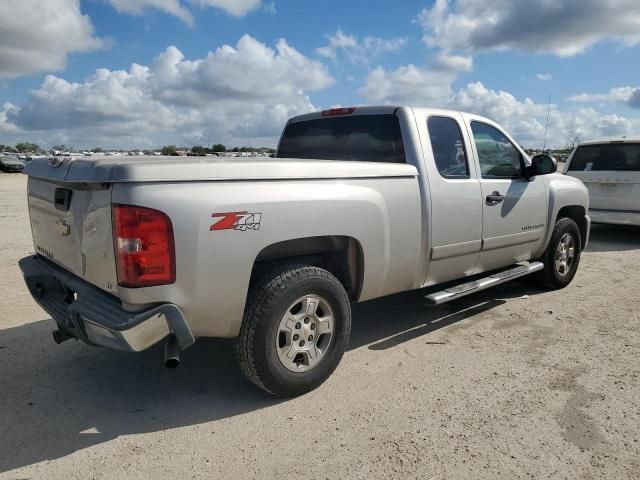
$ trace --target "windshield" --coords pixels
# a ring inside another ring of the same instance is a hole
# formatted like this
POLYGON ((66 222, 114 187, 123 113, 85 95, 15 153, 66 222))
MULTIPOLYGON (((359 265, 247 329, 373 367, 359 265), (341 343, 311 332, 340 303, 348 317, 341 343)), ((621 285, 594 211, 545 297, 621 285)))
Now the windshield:
POLYGON ((569 171, 640 171, 640 144, 624 143, 613 143, 607 144, 586 145, 578 147, 568 168, 569 171))
POLYGON ((400 127, 398 119, 394 114, 383 114, 379 115, 362 115, 322 118, 311 120, 291 123, 286 127, 281 140, 277 154, 277 158, 291 158, 380 162, 405 163, 405 157, 400 127))

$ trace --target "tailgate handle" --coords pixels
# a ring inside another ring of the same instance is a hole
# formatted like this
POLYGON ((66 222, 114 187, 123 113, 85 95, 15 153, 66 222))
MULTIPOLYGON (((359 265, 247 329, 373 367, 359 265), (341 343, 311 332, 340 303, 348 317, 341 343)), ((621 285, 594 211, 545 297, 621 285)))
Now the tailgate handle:
POLYGON ((64 212, 68 211, 70 206, 72 194, 72 190, 64 188, 56 188, 54 195, 54 205, 56 209, 64 212))

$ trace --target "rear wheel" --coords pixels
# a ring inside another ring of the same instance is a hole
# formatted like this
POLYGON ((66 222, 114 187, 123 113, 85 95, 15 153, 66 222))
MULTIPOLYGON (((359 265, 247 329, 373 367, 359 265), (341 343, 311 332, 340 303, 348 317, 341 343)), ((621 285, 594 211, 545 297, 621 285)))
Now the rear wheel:
POLYGON ((581 237, 579 229, 575 221, 569 218, 561 218, 556 223, 548 246, 541 259, 544 264, 544 268, 540 273, 538 277, 543 285, 552 289, 560 289, 566 287, 572 280, 576 273, 579 264, 581 253, 581 237))
POLYGON ((313 266, 290 266, 263 279, 252 288, 240 334, 236 342, 236 357, 245 376, 259 387, 274 395, 291 396, 302 394, 315 388, 325 381, 338 365, 347 346, 351 327, 351 316, 349 300, 344 288, 338 280, 328 271, 313 266))

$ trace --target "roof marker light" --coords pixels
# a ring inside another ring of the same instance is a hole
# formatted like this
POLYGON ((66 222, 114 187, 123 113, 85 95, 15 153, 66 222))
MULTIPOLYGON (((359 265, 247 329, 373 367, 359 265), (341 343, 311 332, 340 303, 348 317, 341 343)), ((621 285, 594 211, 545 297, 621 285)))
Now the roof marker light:
POLYGON ((344 108, 334 108, 322 111, 322 116, 325 117, 339 116, 344 115, 348 115, 354 113, 356 109, 355 107, 348 107, 346 108, 342 107, 344 108))

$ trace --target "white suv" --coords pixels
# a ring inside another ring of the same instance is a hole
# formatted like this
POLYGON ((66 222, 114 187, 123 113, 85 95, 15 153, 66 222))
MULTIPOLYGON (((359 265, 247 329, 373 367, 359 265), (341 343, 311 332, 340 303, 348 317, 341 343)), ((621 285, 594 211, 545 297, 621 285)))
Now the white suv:
POLYGON ((589 141, 581 143, 573 152, 568 161, 566 173, 581 180, 587 186, 590 196, 590 204, 589 215, 594 223, 621 224, 640 226, 640 138, 618 138, 589 141))

